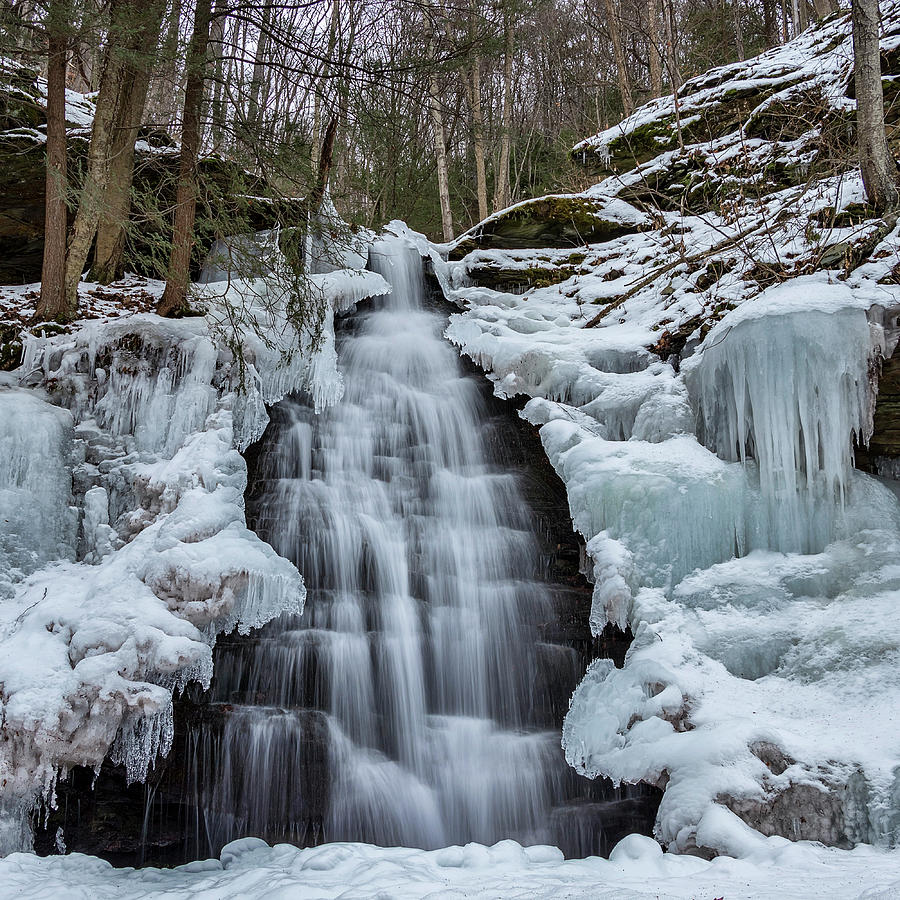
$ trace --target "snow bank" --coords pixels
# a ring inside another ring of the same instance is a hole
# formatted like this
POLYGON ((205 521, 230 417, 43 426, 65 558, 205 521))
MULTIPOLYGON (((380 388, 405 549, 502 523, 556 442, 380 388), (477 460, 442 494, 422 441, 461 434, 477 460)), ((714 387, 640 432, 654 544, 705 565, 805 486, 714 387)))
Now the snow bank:
POLYGON ((53 803, 56 777, 74 765, 98 767, 107 755, 125 766, 129 780, 143 780, 157 755, 167 753, 172 741, 172 693, 192 681, 209 684, 215 635, 236 628, 245 634, 283 611, 301 611, 305 590, 297 570, 245 527, 243 499, 247 469, 239 451, 260 436, 267 422, 266 406, 290 391, 307 390, 324 404, 340 397, 341 384, 334 362, 332 317, 366 296, 389 290, 382 278, 369 272, 339 272, 315 277, 312 288, 325 304, 323 335, 297 335, 285 320, 284 298, 268 281, 233 282, 222 297, 209 285, 197 299, 211 310, 206 317, 167 320, 148 314, 85 323, 70 334, 27 338, 19 382, 43 385, 47 393, 11 386, 12 377, 0 382, 0 561, 4 562, 0 593, 0 785, 0 853, 28 844, 27 815, 37 801, 53 803), (239 309, 243 315, 236 330, 224 330, 239 309), (242 365, 231 352, 239 344, 244 352, 242 365))
MULTIPOLYGON (((728 104, 749 103, 751 112, 758 118, 781 105, 795 105, 802 96, 821 91, 824 101, 839 108, 848 103, 842 89, 852 72, 852 50, 850 46, 849 12, 815 28, 809 29, 786 45, 774 48, 753 59, 715 68, 687 82, 679 88, 677 117, 674 96, 668 95, 650 101, 619 123, 577 144, 572 151, 576 157, 593 153, 600 159, 614 157, 620 145, 639 154, 648 136, 662 151, 676 142, 679 125, 689 141, 694 132, 717 125, 710 118, 728 122, 728 104)), ((891 18, 895 11, 894 3, 882 3, 888 33, 891 34, 891 18)), ((886 42, 886 50, 897 41, 893 34, 886 42)))
MULTIPOLYGON (((31 900, 74 894, 120 900, 165 896, 174 900, 202 897, 228 898, 289 897, 297 900, 329 897, 457 898, 552 900, 563 896, 573 900, 722 897, 732 900, 775 900, 782 897, 886 900, 900 891, 900 855, 877 853, 863 846, 851 852, 737 832, 733 839, 743 858, 708 861, 663 852, 652 839, 632 834, 614 848, 609 859, 563 860, 560 850, 547 846, 523 847, 511 840, 489 847, 474 843, 431 851, 352 844, 329 844, 304 850, 285 844, 270 847, 254 837, 227 844, 218 860, 203 860, 172 869, 115 869, 104 861, 79 854, 43 858, 17 853, 0 862, 0 879, 19 898, 31 900)), ((725 813, 705 824, 710 831, 732 826, 725 813)))

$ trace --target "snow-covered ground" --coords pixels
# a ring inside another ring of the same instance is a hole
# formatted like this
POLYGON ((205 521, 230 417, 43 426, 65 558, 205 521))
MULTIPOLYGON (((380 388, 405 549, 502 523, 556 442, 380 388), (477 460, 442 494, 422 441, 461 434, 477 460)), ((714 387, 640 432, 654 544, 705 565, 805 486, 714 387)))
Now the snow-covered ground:
MULTIPOLYGON (((0 881, 14 896, 593 897, 900 897, 900 799, 900 506, 895 485, 853 469, 851 446, 870 434, 879 361, 895 349, 900 298, 900 229, 867 217, 858 171, 828 171, 823 133, 854 108, 846 93, 851 57, 847 17, 837 17, 756 61, 715 71, 683 86, 678 120, 672 100, 654 101, 623 124, 578 146, 614 172, 582 196, 618 229, 616 237, 577 249, 491 250, 489 240, 455 263, 397 224, 432 262, 446 294, 464 310, 452 317, 446 335, 488 372, 499 395, 531 397, 524 409, 567 488, 573 521, 587 542, 595 586, 591 628, 628 624, 636 636, 622 669, 596 660, 572 699, 562 738, 568 760, 580 773, 665 787, 656 834, 671 850, 725 854, 713 860, 662 852, 652 840, 632 836, 605 860, 562 861, 556 850, 503 845, 424 851, 335 844, 307 850, 239 841, 215 860, 170 870, 119 870, 79 854, 43 860, 19 853, 0 861, 0 881), (556 283, 515 293, 472 285, 485 271, 520 272, 525 282, 543 267, 556 283), (743 89, 751 99, 731 130, 691 144, 705 118, 726 124, 743 89), (792 105, 804 112, 806 131, 781 127, 792 105), (641 168, 628 170, 628 154, 646 156, 641 168), (828 849, 808 837, 856 850, 828 849)), ((51 794, 57 771, 75 764, 97 765, 111 751, 137 778, 169 739, 171 692, 188 678, 207 679, 214 631, 257 624, 303 597, 298 574, 245 528, 241 499, 246 471, 238 452, 262 432, 266 403, 303 386, 324 406, 340 397, 330 317, 385 286, 364 273, 315 275, 327 304, 322 344, 284 365, 269 304, 254 312, 275 343, 242 332, 251 365, 239 373, 226 347, 231 314, 168 323, 149 314, 90 323, 68 335, 29 340, 23 370, 0 384, 0 499, 14 509, 31 497, 30 516, 3 525, 0 550, 7 575, 0 585, 1 776, 7 783, 0 818, 6 848, 22 843, 23 810, 51 794)), ((881 5, 891 60, 900 42, 900 3, 881 5)))
POLYGON ((894 900, 900 896, 900 850, 885 854, 864 846, 848 852, 773 837, 742 859, 722 857, 710 862, 695 857, 664 854, 652 839, 633 834, 618 844, 608 860, 596 857, 564 861, 556 848, 541 846, 524 848, 510 840, 488 847, 477 844, 427 851, 356 844, 331 844, 303 850, 287 844, 270 847, 253 837, 225 846, 219 860, 200 861, 174 869, 116 869, 102 860, 77 854, 42 859, 19 853, 0 861, 0 879, 4 896, 32 900, 62 897, 90 900, 130 900, 164 896, 170 900, 246 898, 309 900, 376 898, 395 900, 460 900, 464 898, 489 900, 676 900, 726 898, 730 900, 810 900, 827 897, 837 900, 894 900))

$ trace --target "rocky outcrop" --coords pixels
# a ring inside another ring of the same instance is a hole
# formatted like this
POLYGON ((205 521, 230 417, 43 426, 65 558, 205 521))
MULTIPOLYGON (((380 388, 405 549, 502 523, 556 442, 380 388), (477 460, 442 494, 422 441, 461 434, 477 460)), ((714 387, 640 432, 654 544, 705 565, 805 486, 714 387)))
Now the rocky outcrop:
MULTIPOLYGON (((45 177, 45 140, 46 118, 41 84, 35 73, 25 68, 0 64, 0 283, 31 283, 40 279, 43 248, 45 177)), ((265 230, 279 225, 292 227, 305 224, 306 207, 301 199, 280 197, 264 179, 246 171, 238 164, 215 154, 202 158, 199 168, 199 195, 193 264, 195 276, 216 236, 265 230)), ((164 276, 168 262, 179 156, 177 146, 167 133, 147 128, 140 135, 136 150, 133 222, 126 241, 126 269, 150 277, 164 276)), ((77 184, 82 173, 88 145, 92 105, 80 95, 69 92, 67 107, 69 172, 77 184)))
POLYGON ((449 251, 450 259, 457 260, 474 250, 514 250, 538 247, 545 248, 566 248, 604 241, 636 232, 648 226, 646 218, 635 209, 622 202, 611 204, 607 201, 579 195, 550 195, 537 199, 523 202, 493 215, 457 239, 449 251))

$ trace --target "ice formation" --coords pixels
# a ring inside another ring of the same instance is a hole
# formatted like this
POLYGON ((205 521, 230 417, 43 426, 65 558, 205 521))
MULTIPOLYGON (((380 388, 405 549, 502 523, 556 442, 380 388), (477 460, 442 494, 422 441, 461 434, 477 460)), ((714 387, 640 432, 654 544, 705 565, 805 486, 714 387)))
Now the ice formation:
POLYGON ((886 337, 866 316, 867 294, 821 285, 772 290, 725 316, 678 372, 658 361, 643 365, 640 344, 625 354, 623 338, 641 335, 629 322, 597 331, 573 327, 558 289, 539 289, 522 296, 460 286, 453 295, 471 308, 454 319, 447 333, 492 374, 497 392, 532 394, 522 416, 539 425, 547 455, 566 484, 574 526, 585 536, 596 582, 591 627, 597 634, 609 621, 636 634, 623 670, 602 659, 592 665, 574 696, 562 736, 568 760, 580 772, 667 786, 657 825, 658 838, 676 848, 705 847, 729 853, 733 830, 704 826, 724 803, 765 831, 847 844, 860 841, 895 842, 897 835, 897 754, 892 731, 875 726, 900 699, 900 635, 892 615, 900 596, 892 567, 876 548, 896 545, 900 511, 894 492, 852 467, 852 439, 865 440, 871 427, 874 373, 886 337))
MULTIPOLYGON (((431 260, 445 293, 465 311, 452 317, 446 335, 487 372, 499 396, 530 396, 521 415, 539 427, 547 455, 566 484, 573 523, 584 536, 595 586, 591 629, 629 626, 636 636, 622 669, 598 659, 574 694, 562 737, 568 760, 579 772, 665 787, 655 833, 674 850, 735 853, 757 831, 848 846, 862 841, 892 846, 900 837, 900 762, 894 718, 900 696, 897 568, 890 563, 900 532, 896 486, 854 469, 852 448, 869 440, 881 361, 894 351, 900 292, 890 271, 900 249, 900 230, 871 222, 845 227, 839 216, 863 198, 858 171, 816 181, 816 189, 765 183, 762 173, 774 157, 785 166, 808 166, 815 155, 817 129, 792 142, 760 127, 773 103, 797 103, 796 85, 809 82, 830 110, 846 109, 849 36, 846 20, 839 17, 752 62, 715 71, 684 86, 683 118, 695 111, 711 128, 736 83, 756 93, 745 128, 670 150, 672 98, 654 101, 621 125, 576 147, 618 172, 584 194, 595 205, 608 196, 648 209, 640 190, 649 181, 680 199, 687 170, 701 198, 752 183, 737 212, 699 201, 656 206, 654 227, 583 247, 505 250, 485 245, 449 263, 462 241, 431 260), (628 140, 639 128, 656 134, 662 153, 630 172, 628 140), (538 268, 551 286, 527 287, 527 273, 538 268), (825 221, 826 209, 834 226, 820 233, 805 223, 825 221), (828 254, 832 242, 854 258, 828 254)), ((900 8, 883 4, 887 51, 900 41, 900 8)))
POLYGON ((98 768, 106 755, 125 766, 129 780, 142 780, 158 754, 166 754, 172 741, 172 693, 192 680, 209 683, 215 634, 235 629, 245 633, 284 611, 301 611, 305 592, 298 570, 245 527, 243 499, 247 469, 239 451, 261 435, 267 421, 266 406, 290 391, 307 390, 321 405, 339 398, 342 384, 334 364, 332 317, 365 296, 384 293, 389 287, 375 273, 340 271, 314 276, 313 288, 327 308, 322 339, 297 338, 284 319, 285 297, 270 278, 206 285, 195 300, 210 308, 206 316, 172 321, 148 314, 83 323, 67 335, 27 338, 22 367, 0 382, 0 563, 0 708, 2 715, 0 854, 28 844, 28 814, 37 802, 53 803, 55 778, 74 765, 98 768), (223 334, 223 322, 237 309, 245 315, 238 333, 245 364, 239 367, 223 334))

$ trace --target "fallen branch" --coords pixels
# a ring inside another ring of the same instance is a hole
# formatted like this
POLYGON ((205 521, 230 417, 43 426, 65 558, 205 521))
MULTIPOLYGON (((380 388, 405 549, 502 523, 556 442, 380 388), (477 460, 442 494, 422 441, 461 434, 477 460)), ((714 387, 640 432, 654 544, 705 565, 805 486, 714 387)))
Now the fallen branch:
POLYGON ((752 234, 760 226, 754 225, 714 246, 691 256, 680 257, 654 270, 650 275, 646 276, 636 283, 623 295, 608 305, 586 324, 583 328, 593 328, 600 324, 603 318, 612 311, 620 307, 638 292, 672 269, 682 264, 690 264, 701 261, 715 254, 729 249, 752 234))

